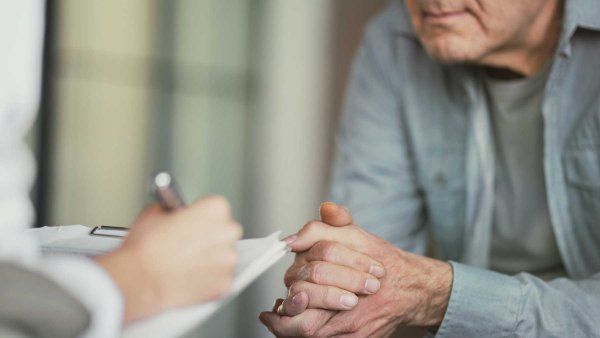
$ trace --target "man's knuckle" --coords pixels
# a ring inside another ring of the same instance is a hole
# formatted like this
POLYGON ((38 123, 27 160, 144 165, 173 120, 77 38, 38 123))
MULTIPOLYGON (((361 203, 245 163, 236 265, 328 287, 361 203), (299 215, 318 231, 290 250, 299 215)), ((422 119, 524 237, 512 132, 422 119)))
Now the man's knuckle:
POLYGON ((294 281, 295 280, 290 277, 290 276, 286 274, 284 277, 284 285, 289 288, 293 283, 294 281))
POLYGON ((368 270, 372 264, 370 260, 362 256, 358 255, 352 259, 352 263, 354 267, 359 268, 365 268, 368 270))
POLYGON ((322 292, 322 299, 326 306, 331 307, 338 305, 336 301, 334 301, 333 297, 334 297, 332 288, 328 287, 324 287, 324 289, 322 292))
POLYGON ((303 291, 304 287, 304 282, 300 281, 294 281, 289 288, 289 294, 293 296, 303 291))
POLYGON ((314 283, 319 284, 322 282, 324 265, 322 262, 311 262, 308 267, 308 280, 314 283))
POLYGON ((338 249, 336 244, 332 242, 326 241, 322 242, 320 242, 321 246, 320 245, 321 254, 323 258, 324 261, 328 261, 331 262, 335 260, 338 249))
POLYGON ((321 225, 319 221, 314 220, 309 222, 304 225, 302 230, 305 232, 313 232, 319 229, 321 225))
POLYGON ((363 291, 365 287, 367 281, 367 277, 364 274, 356 272, 351 275, 350 280, 350 285, 352 285, 354 289, 354 291, 359 292, 363 291))
POLYGON ((347 228, 353 231, 360 232, 361 230, 361 229, 358 225, 352 224, 347 227, 347 228))
POLYGON ((298 280, 297 269, 293 266, 289 268, 284 275, 284 283, 286 287, 290 287, 292 284, 298 280))
POLYGON ((345 331, 349 333, 353 333, 356 332, 362 327, 362 323, 360 321, 356 320, 350 320, 352 321, 348 321, 345 325, 345 331))
POLYGON ((320 256, 322 252, 324 241, 317 241, 308 251, 308 253, 312 256, 320 256))

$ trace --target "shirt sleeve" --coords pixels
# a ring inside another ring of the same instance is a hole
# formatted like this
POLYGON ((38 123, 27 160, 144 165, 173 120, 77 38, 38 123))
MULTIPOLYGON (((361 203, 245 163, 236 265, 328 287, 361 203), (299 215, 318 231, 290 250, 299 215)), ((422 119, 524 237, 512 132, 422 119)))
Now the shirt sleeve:
POLYGON ((394 69, 392 48, 393 43, 388 41, 379 17, 370 24, 366 31, 364 40, 355 59, 336 139, 330 198, 337 203, 343 204, 349 207, 358 225, 405 250, 422 254, 426 248, 426 234, 424 230, 423 204, 415 183, 414 164, 407 145, 407 137, 393 81, 389 75, 389 70, 394 69))
POLYGON ((453 286, 447 311, 436 337, 538 337, 587 337, 597 335, 600 331, 598 320, 600 316, 600 272, 586 279, 576 280, 561 278, 546 282, 530 274, 522 273, 515 276, 510 276, 454 262, 451 262, 454 272, 453 286))

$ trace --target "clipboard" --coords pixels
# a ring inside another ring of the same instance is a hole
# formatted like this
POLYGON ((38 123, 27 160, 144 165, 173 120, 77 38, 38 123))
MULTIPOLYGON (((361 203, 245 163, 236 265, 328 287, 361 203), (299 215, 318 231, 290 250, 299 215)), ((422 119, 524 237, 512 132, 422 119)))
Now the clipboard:
POLYGON ((120 246, 128 232, 128 228, 104 226, 99 226, 92 228, 81 225, 69 225, 67 226, 55 226, 30 229, 26 231, 30 233, 37 239, 43 255, 66 254, 72 255, 72 254, 90 257, 96 256, 114 250, 120 246))
POLYGON ((127 236, 129 232, 129 228, 124 227, 112 226, 100 225, 95 227, 89 232, 90 236, 98 236, 122 238, 127 236))

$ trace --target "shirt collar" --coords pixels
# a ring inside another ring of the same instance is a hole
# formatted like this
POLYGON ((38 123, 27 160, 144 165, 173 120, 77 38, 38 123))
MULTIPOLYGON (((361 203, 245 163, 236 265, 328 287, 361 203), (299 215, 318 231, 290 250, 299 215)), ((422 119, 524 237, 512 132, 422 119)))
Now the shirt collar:
POLYGON ((571 46, 570 41, 575 32, 579 28, 589 29, 591 30, 600 31, 600 17, 598 14, 600 11, 600 3, 596 0, 565 0, 565 7, 563 17, 562 30, 559 43, 558 52, 566 56, 571 55, 571 46))
POLYGON ((600 31, 600 2, 597 0, 565 0, 565 12, 564 25, 567 27, 575 28, 579 27, 594 30, 600 31))

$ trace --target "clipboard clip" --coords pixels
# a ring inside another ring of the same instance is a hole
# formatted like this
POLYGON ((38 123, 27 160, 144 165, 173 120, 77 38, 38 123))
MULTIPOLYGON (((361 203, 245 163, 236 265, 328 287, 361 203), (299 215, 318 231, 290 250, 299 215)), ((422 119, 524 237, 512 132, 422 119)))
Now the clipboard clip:
POLYGON ((96 226, 90 231, 89 235, 92 236, 112 237, 115 238, 123 238, 128 235, 129 229, 125 227, 112 226, 100 225, 101 226, 96 226))

